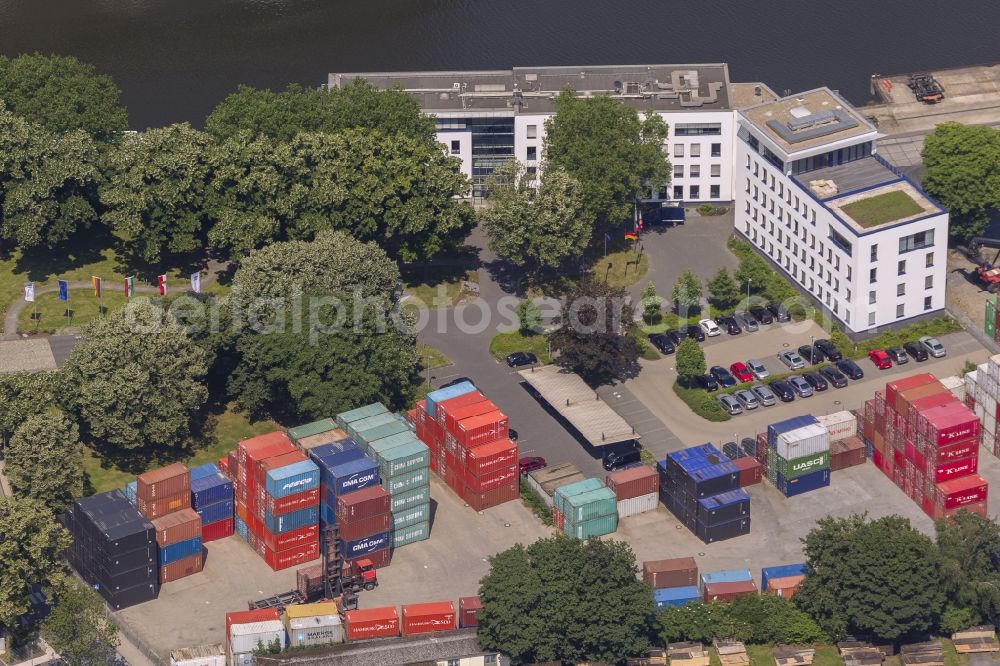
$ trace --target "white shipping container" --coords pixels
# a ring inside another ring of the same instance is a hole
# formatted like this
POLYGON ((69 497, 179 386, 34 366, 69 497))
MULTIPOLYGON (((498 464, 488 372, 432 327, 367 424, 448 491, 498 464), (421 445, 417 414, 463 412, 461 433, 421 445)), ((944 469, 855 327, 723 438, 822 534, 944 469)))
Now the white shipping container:
POLYGON ((938 380, 954 395, 960 400, 963 400, 965 396, 965 384, 963 379, 957 376, 947 376, 938 380))
POLYGON ((983 387, 986 394, 996 397, 1000 388, 1000 384, 998 384, 997 380, 993 378, 987 377, 982 383, 983 387))
POLYGON ((243 624, 234 624, 230 629, 230 649, 233 654, 250 653, 261 643, 266 646, 277 638, 284 649, 285 645, 285 628, 280 620, 269 620, 265 621, 243 624))
POLYGON ((291 647, 317 646, 332 643, 341 643, 345 641, 345 634, 340 615, 321 615, 288 619, 288 631, 289 643, 291 647))
POLYGON ((980 383, 977 386, 975 396, 975 403, 979 404, 983 403, 986 399, 987 395, 984 384, 980 383))
POLYGON ((989 358, 986 364, 988 374, 996 381, 1000 381, 1000 354, 994 355, 989 358))
POLYGON ((186 648, 182 648, 172 651, 170 657, 170 666, 226 666, 226 656, 224 648, 221 644, 215 644, 186 648))
POLYGON ((654 492, 649 494, 643 495, 633 498, 617 501, 617 511, 619 518, 623 518, 638 514, 656 510, 658 503, 658 492, 654 492))
POLYGON ((992 435, 997 432, 996 419, 994 415, 995 411, 989 411, 987 406, 986 411, 982 419, 983 429, 987 435, 992 435))
POLYGON ((818 416, 816 417, 820 424, 826 428, 829 435, 829 440, 833 442, 856 436, 857 434, 857 421, 855 416, 849 411, 841 411, 831 414, 818 416))
POLYGON ((825 427, 817 423, 806 426, 778 435, 775 447, 779 455, 787 460, 817 454, 830 449, 830 437, 825 427))
POLYGON ((966 395, 970 395, 974 397, 977 383, 977 371, 966 373, 964 380, 965 382, 965 389, 966 395))
POLYGON ((984 407, 982 403, 977 401, 974 408, 974 412, 977 418, 982 421, 985 414, 984 407))

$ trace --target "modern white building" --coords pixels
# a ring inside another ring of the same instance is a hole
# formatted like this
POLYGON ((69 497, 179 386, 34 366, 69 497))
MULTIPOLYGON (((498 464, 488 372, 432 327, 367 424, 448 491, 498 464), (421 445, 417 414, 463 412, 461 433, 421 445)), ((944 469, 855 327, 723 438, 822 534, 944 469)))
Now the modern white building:
POLYGON ((763 83, 732 83, 726 64, 527 67, 498 71, 329 74, 328 87, 340 87, 361 76, 380 88, 398 86, 415 97, 425 112, 435 115, 439 139, 447 151, 461 159, 463 172, 473 181, 472 196, 483 196, 486 178, 504 161, 516 157, 533 175, 541 166, 546 120, 555 114, 554 97, 568 87, 583 97, 607 94, 642 113, 657 112, 670 127, 665 149, 674 168, 670 183, 651 185, 644 199, 652 204, 732 202, 735 231, 747 239, 849 332, 860 333, 944 309, 948 213, 876 152, 877 129, 844 99, 825 87, 781 99, 763 83))

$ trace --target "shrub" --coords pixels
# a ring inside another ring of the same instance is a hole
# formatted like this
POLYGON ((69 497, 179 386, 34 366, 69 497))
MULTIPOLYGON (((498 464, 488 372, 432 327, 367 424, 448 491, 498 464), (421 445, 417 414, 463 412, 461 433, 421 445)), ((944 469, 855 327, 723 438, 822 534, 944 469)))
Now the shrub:
POLYGON ((520 496, 522 501, 545 525, 550 526, 554 525, 552 517, 551 511, 539 495, 527 482, 522 476, 519 480, 520 496))
POLYGON ((698 388, 687 388, 676 382, 673 387, 675 392, 695 414, 711 422, 722 422, 727 421, 731 418, 717 401, 717 393, 710 393, 698 388))

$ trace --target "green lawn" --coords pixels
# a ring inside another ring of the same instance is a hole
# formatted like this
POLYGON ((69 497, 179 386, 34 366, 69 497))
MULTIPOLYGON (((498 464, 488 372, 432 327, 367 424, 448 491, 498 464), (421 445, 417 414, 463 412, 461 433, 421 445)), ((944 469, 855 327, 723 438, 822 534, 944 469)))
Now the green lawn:
POLYGON ((507 355, 519 351, 524 351, 534 353, 542 364, 546 364, 552 362, 547 350, 546 336, 539 334, 530 334, 526 336, 518 331, 497 334, 491 341, 490 351, 496 358, 503 360, 507 355))
POLYGON ((403 268, 401 273, 406 293, 419 300, 428 308, 449 307, 453 306, 459 297, 462 281, 478 282, 476 271, 458 267, 419 267, 409 266, 403 268))
MULTIPOLYGON (((772 652, 773 646, 765 645, 749 645, 748 643, 747 648, 751 666, 774 666, 774 660, 772 652)), ((813 666, 842 666, 843 663, 835 646, 814 646, 816 650, 813 662, 813 666)))
MULTIPOLYGON (((35 304, 37 311, 37 325, 33 319, 35 312, 30 303, 25 305, 18 318, 18 331, 27 332, 60 333, 68 328, 78 331, 99 316, 99 301, 90 289, 79 289, 69 291, 70 302, 59 301, 57 293, 37 294, 35 304), (67 319, 66 312, 67 308, 72 316, 67 319)), ((126 299, 123 292, 106 291, 103 295, 104 314, 119 308, 123 305, 126 299)))
POLYGON ((594 277, 613 286, 622 287, 627 287, 639 281, 646 273, 648 269, 648 256, 644 251, 640 256, 637 263, 635 250, 626 249, 608 254, 606 258, 602 257, 595 261, 593 272, 594 277))
POLYGON ((865 228, 873 227, 905 218, 921 213, 923 209, 906 191, 897 190, 870 197, 842 206, 841 210, 860 225, 865 228))
POLYGON ((433 347, 422 343, 418 343, 417 348, 420 355, 422 367, 425 369, 434 369, 451 364, 451 360, 441 352, 433 347))

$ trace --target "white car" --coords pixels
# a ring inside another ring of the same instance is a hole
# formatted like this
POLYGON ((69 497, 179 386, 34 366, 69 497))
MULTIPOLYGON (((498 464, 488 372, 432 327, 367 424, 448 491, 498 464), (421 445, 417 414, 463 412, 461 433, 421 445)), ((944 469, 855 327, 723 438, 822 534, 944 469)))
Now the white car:
POLYGON ((746 363, 747 367, 750 371, 757 379, 761 380, 771 375, 770 374, 761 361, 757 359, 748 359, 746 363))
POLYGON ((925 347, 930 355, 936 358, 944 357, 946 355, 946 351, 944 347, 936 338, 929 336, 924 336, 919 338, 919 342, 925 347))
POLYGON ((717 336, 721 334, 721 330, 714 320, 707 318, 699 321, 699 324, 707 336, 712 337, 717 336))

